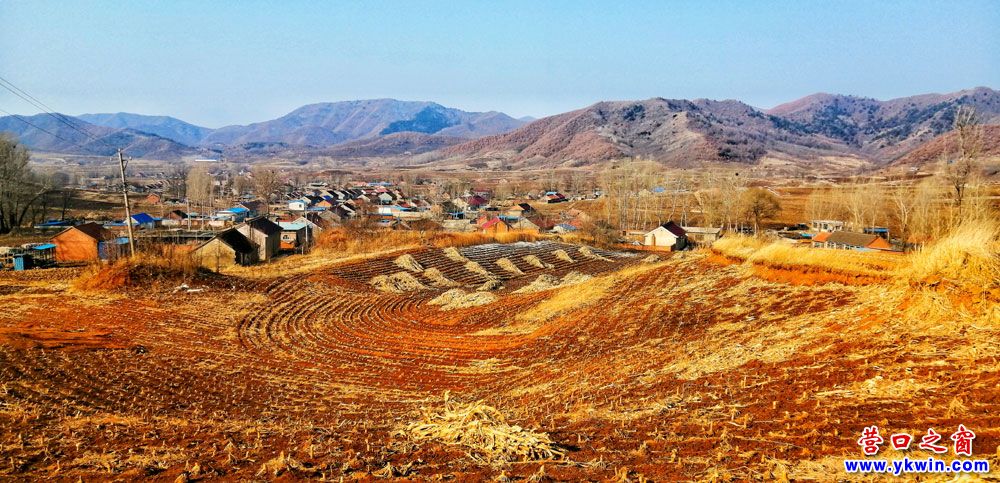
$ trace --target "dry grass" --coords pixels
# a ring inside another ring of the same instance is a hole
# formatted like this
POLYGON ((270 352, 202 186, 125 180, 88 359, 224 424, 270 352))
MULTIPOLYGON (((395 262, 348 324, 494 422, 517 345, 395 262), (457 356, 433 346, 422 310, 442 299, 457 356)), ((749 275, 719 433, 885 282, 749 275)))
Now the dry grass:
POLYGON ((582 283, 591 279, 592 277, 588 275, 573 271, 566 274, 562 279, 548 274, 539 275, 533 282, 515 291, 515 293, 531 293, 582 283))
POLYGON ((384 292, 397 293, 403 293, 420 290, 425 290, 428 288, 411 274, 407 272, 399 272, 391 275, 379 275, 372 278, 369 283, 377 289, 384 292))
POLYGON ((111 263, 98 262, 90 266, 73 281, 72 286, 80 290, 115 290, 139 287, 155 289, 166 285, 173 286, 189 281, 198 275, 209 276, 207 272, 201 269, 190 257, 183 255, 167 256, 151 254, 139 254, 131 258, 123 258, 111 263))
POLYGON ((455 287, 459 286, 459 283, 448 278, 438 269, 433 267, 423 270, 423 275, 429 280, 433 286, 442 288, 455 287))
POLYGON ((496 409, 485 404, 481 401, 466 404, 452 401, 446 391, 443 406, 437 409, 424 407, 422 420, 406 425, 396 433, 418 443, 435 442, 466 447, 472 460, 493 464, 517 461, 550 460, 562 458, 565 453, 544 433, 536 432, 514 425, 508 424, 503 414, 496 409))
POLYGON ((901 275, 909 281, 919 283, 933 283, 944 280, 959 286, 972 287, 988 290, 1000 287, 1000 227, 995 221, 972 224, 964 224, 936 243, 926 247, 910 256, 908 266, 901 271, 901 275))
POLYGON ((565 250, 560 249, 553 252, 553 254, 559 259, 571 263, 576 262, 565 250))
POLYGON ((805 245, 791 245, 780 242, 769 243, 760 239, 743 236, 731 236, 716 241, 712 246, 711 250, 732 259, 762 266, 791 269, 815 269, 880 278, 886 277, 899 267, 903 259, 900 255, 885 253, 813 248, 805 245))
POLYGON ((454 247, 447 247, 442 251, 445 256, 451 260, 456 262, 463 263, 469 262, 470 260, 460 253, 458 249, 454 247))
POLYGON ((423 271, 424 267, 410 254, 405 254, 398 257, 394 260, 394 264, 405 270, 408 270, 415 273, 419 273, 423 271))
POLYGON ((316 248, 327 249, 338 254, 352 255, 384 250, 387 245, 399 248, 415 248, 423 246, 433 246, 439 248, 471 246, 488 243, 511 243, 523 241, 535 241, 542 238, 538 233, 527 231, 515 231, 503 233, 456 233, 452 232, 393 230, 389 229, 353 230, 341 228, 326 231, 317 238, 316 248))
POLYGON ((530 265, 534 266, 538 268, 546 269, 553 268, 553 265, 543 262, 540 258, 535 255, 528 255, 523 257, 523 260, 530 265))
POLYGON ((510 259, 506 258, 499 258, 495 263, 502 269, 510 273, 517 275, 522 275, 525 273, 519 269, 510 259))
POLYGON ((468 293, 461 289, 456 288, 447 291, 427 302, 432 305, 440 305, 442 310, 451 310, 461 308, 465 308, 483 305, 497 301, 497 296, 491 293, 485 292, 474 292, 468 293))
POLYGON ((586 246, 581 246, 583 247, 578 248, 578 252, 582 255, 588 258, 605 261, 610 261, 610 259, 596 253, 590 248, 586 246))

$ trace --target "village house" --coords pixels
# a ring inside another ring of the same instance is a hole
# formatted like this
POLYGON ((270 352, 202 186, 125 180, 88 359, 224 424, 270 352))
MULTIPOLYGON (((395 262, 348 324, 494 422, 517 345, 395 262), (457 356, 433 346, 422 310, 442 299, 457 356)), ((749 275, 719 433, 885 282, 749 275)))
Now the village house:
POLYGON ((223 268, 239 265, 250 265, 258 261, 258 250, 244 235, 234 228, 221 232, 192 251, 192 257, 199 265, 217 271, 223 268))
POLYGON ((516 230, 527 231, 532 231, 536 232, 540 231, 540 227, 529 219, 525 217, 515 217, 505 220, 510 224, 512 228, 516 230))
POLYGON ((114 234, 99 224, 91 222, 71 227, 59 233, 51 239, 51 243, 55 244, 55 257, 58 262, 69 262, 90 261, 99 259, 100 253, 100 244, 114 240, 114 234))
POLYGON ((297 222, 278 222, 281 229, 280 240, 280 250, 294 250, 304 245, 308 245, 310 237, 309 234, 309 222, 305 221, 297 222))
POLYGON ((545 202, 550 204, 564 202, 569 200, 561 193, 553 191, 549 191, 551 192, 546 192, 543 198, 545 202))
POLYGON ((683 228, 679 226, 672 221, 667 222, 644 235, 644 245, 656 247, 669 247, 673 250, 683 250, 687 245, 687 235, 683 228))
POLYGON ((184 224, 190 218, 188 214, 181 210, 171 210, 170 212, 166 213, 163 217, 161 221, 161 225, 166 226, 180 226, 184 224))
POLYGON ((293 199, 288 201, 288 210, 293 211, 305 211, 309 206, 309 201, 305 199, 293 199))
POLYGON ((527 216, 531 214, 535 211, 528 203, 518 203, 509 208, 505 212, 506 215, 517 217, 522 217, 527 216))
POLYGON ((485 198, 479 195, 474 195, 469 197, 467 201, 467 210, 476 211, 484 208, 489 205, 489 201, 485 198))
POLYGON ((162 201, 162 196, 158 193, 149 193, 145 199, 145 202, 149 204, 160 204, 162 201))
POLYGON ((255 217, 259 216, 264 215, 267 208, 267 204, 261 201, 255 200, 239 202, 236 206, 241 207, 247 209, 247 217, 255 217))
POLYGON ((509 232, 513 230, 510 224, 509 224, 500 217, 495 217, 480 225, 481 232, 492 234, 509 232))
POLYGON ((686 234, 689 242, 698 245, 710 245, 720 238, 721 238, 721 228, 705 227, 686 226, 682 227, 686 234))
POLYGON ((884 251, 892 250, 892 245, 886 240, 875 234, 869 234, 841 231, 823 232, 812 238, 812 247, 852 250, 869 251, 875 250, 884 251))
POLYGON ((831 232, 843 230, 846 222, 834 220, 810 220, 810 226, 813 231, 822 232, 831 232))
POLYGON ((146 213, 138 213, 131 216, 130 221, 134 228, 145 229, 154 229, 159 224, 160 220, 146 213))
POLYGON ((253 244, 257 248, 258 252, 257 258, 261 261, 267 261, 274 257, 280 250, 281 236, 281 227, 268 219, 261 217, 249 220, 235 228, 253 244))

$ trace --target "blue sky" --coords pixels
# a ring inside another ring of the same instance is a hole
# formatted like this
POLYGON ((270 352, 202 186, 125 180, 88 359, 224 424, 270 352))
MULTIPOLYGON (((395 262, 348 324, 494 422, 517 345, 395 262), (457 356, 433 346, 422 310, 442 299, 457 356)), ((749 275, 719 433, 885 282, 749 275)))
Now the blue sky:
MULTIPOLYGON (((409 100, 431 100, 467 110, 500 110, 515 116, 543 116, 583 107, 600 100, 643 99, 648 97, 738 99, 765 108, 816 92, 851 94, 883 99, 930 92, 948 92, 981 85, 1000 89, 1000 1, 739 1, 500 1, 470 0, 446 2, 252 1, 0 1, 0 74, 57 110, 71 114, 121 111, 169 115, 210 127, 272 119, 306 103, 385 97, 409 100)), ((36 110, 6 91, 0 91, 0 109, 33 114, 36 110)))

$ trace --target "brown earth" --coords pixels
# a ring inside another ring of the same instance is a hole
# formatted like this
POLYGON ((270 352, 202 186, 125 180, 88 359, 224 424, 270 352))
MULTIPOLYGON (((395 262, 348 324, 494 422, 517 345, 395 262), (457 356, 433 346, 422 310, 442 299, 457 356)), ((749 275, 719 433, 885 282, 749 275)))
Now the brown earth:
POLYGON ((811 287, 761 279, 736 260, 716 264, 703 253, 676 254, 659 263, 642 263, 643 256, 597 251, 609 261, 582 256, 575 246, 551 243, 462 247, 459 254, 492 272, 484 275, 436 248, 410 252, 422 269, 432 268, 471 291, 488 279, 501 280, 494 303, 446 311, 427 302, 442 293, 412 262, 410 275, 427 287, 404 293, 383 293, 370 286, 373 276, 398 274, 397 255, 315 269, 298 275, 227 279, 196 293, 164 289, 115 293, 77 292, 65 282, 29 274, 4 274, 0 331, 38 341, 60 339, 56 345, 3 343, 0 348, 0 477, 15 479, 277 479, 394 477, 480 481, 493 478, 572 480, 761 480, 841 478, 843 456, 861 457, 856 441, 863 427, 877 423, 884 431, 922 433, 932 426, 947 435, 961 422, 976 431, 974 454, 996 461, 1000 422, 997 326, 957 322, 949 327, 930 326, 907 316, 911 296, 882 284, 847 285, 833 281, 811 287), (439 406, 445 390, 461 402, 480 400, 500 410, 511 423, 549 435, 566 455, 555 460, 489 464, 473 459, 465 446, 412 441, 397 434, 399 427, 420 418, 419 408, 439 406), (543 275, 562 277, 574 271, 595 277, 576 285, 542 292, 513 293, 543 275), (497 267, 500 258, 510 260, 524 275, 497 267), (533 254, 552 267, 542 269, 523 260, 533 254), (569 252, 572 263, 554 252, 569 252))

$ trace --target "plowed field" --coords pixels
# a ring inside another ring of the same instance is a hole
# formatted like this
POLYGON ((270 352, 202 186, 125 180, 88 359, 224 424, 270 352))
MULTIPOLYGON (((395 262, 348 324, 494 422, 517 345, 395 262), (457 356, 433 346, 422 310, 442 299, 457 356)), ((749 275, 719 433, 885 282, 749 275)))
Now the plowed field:
POLYGON ((188 290, 132 290, 126 293, 82 292, 69 288, 72 272, 0 274, 0 476, 15 479, 297 479, 452 478, 468 482, 501 477, 566 480, 627 478, 633 480, 837 478, 843 456, 861 457, 856 441, 865 425, 918 435, 931 426, 948 435, 961 422, 976 430, 975 454, 996 460, 1000 423, 1000 334, 993 326, 927 327, 899 315, 909 299, 878 284, 792 284, 759 278, 745 266, 712 262, 704 253, 682 253, 653 262, 640 255, 542 242, 425 250, 271 278, 220 277, 188 290), (470 456, 466 446, 408 440, 396 431, 421 417, 420 408, 440 406, 446 391, 454 401, 485 401, 513 424, 547 435, 566 453, 563 459, 489 464, 470 456), (456 288, 463 303, 446 307, 437 298, 456 288))

